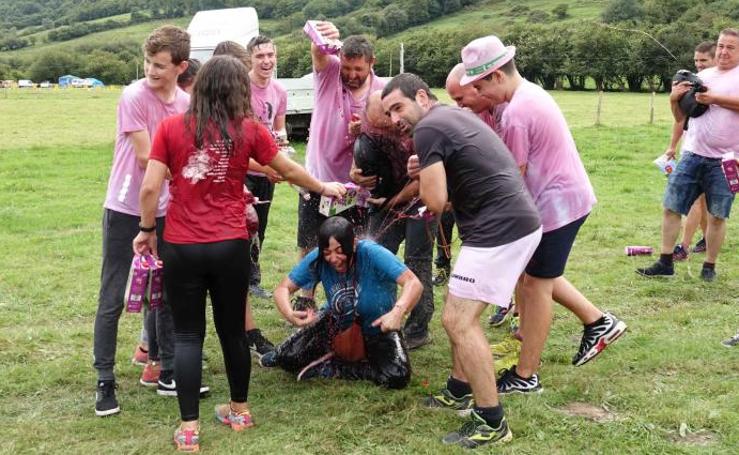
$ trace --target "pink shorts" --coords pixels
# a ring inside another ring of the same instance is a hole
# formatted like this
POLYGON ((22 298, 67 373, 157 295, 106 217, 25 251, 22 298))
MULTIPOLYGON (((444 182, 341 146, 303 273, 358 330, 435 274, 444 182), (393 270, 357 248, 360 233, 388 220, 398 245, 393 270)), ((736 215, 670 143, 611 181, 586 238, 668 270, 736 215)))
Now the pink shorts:
POLYGON ((459 298, 479 301, 504 307, 508 307, 519 277, 523 272, 537 247, 542 235, 542 229, 540 228, 528 235, 508 244, 489 248, 462 246, 450 277, 448 287, 449 293, 459 298))

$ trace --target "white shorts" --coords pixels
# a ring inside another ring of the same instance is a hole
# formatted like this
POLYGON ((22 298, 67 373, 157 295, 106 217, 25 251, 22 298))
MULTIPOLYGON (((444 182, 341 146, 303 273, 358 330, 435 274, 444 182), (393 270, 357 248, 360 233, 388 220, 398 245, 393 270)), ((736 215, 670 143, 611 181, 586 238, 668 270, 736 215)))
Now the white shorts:
POLYGON ((540 228, 528 235, 508 244, 490 248, 462 246, 449 279, 448 292, 458 298, 480 301, 508 308, 518 279, 536 250, 542 235, 542 229, 540 228))

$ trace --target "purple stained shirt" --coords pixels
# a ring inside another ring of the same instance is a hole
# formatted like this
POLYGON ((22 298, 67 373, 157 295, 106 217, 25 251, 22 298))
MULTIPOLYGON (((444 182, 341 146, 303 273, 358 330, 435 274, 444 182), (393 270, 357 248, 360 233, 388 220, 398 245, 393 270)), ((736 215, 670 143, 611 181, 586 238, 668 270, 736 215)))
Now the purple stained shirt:
MULTIPOLYGON (((277 81, 270 79, 266 87, 260 87, 253 83, 250 84, 251 92, 251 108, 255 118, 269 130, 274 136, 274 124, 275 118, 286 114, 287 100, 287 93, 284 87, 277 81)), ((249 170, 248 175, 264 176, 266 174, 249 170)))
POLYGON ((314 107, 310 127, 310 135, 306 150, 306 168, 311 175, 320 181, 335 181, 345 183, 350 181, 349 176, 353 154, 354 137, 348 134, 348 125, 352 114, 361 115, 365 108, 367 96, 372 92, 384 88, 386 81, 370 73, 371 87, 360 100, 355 100, 351 93, 342 83, 340 73, 340 59, 335 56, 329 56, 329 64, 321 71, 314 71, 314 107))
POLYGON ((500 127, 503 140, 511 152, 518 166, 526 165, 524 180, 539 212, 544 232, 549 232, 564 226, 588 214, 596 202, 595 194, 579 155, 572 135, 562 113, 551 95, 539 86, 524 80, 514 93, 513 97, 503 111, 500 127))
MULTIPOLYGON (((185 112, 189 106, 190 96, 177 87, 174 102, 166 103, 159 98, 149 86, 144 78, 125 88, 118 103, 117 114, 117 133, 112 167, 109 179, 104 207, 111 210, 135 216, 140 216, 139 193, 145 170, 138 165, 130 133, 145 130, 149 135, 152 142, 159 123, 167 117, 185 112)), ((168 185, 164 184, 160 194, 156 216, 160 217, 165 215, 169 194, 168 185)))
MULTIPOLYGON (((739 112, 722 107, 714 104, 700 117, 689 119, 688 128, 683 143, 682 149, 709 158, 721 158, 724 153, 730 152, 739 153, 739 135, 737 131, 739 124, 739 112)), ((711 93, 735 98, 739 98, 739 65, 730 70, 720 71, 716 66, 697 73, 711 93)))

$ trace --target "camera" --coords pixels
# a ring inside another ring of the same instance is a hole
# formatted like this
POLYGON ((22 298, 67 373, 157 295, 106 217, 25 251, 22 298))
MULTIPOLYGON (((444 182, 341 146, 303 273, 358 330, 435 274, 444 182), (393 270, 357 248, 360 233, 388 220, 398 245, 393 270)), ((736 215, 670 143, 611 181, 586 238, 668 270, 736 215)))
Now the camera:
POLYGON ((695 74, 688 70, 682 69, 677 72, 673 78, 673 83, 689 82, 692 88, 679 99, 679 106, 682 112, 686 114, 688 117, 695 118, 703 114, 708 110, 709 106, 696 101, 695 96, 696 93, 706 92, 708 89, 703 85, 703 81, 695 74))

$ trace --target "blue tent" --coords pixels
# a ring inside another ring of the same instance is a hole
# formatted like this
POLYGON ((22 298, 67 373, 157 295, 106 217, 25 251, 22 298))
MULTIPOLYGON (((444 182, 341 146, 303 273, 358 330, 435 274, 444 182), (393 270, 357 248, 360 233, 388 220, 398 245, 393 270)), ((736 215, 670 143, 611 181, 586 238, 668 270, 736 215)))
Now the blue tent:
POLYGON ((104 87, 104 83, 101 81, 97 79, 93 78, 86 78, 85 81, 86 82, 85 86, 88 87, 104 87))
POLYGON ((80 79, 76 76, 70 75, 65 75, 58 78, 58 84, 60 88, 63 88, 70 87, 73 79, 80 79))

